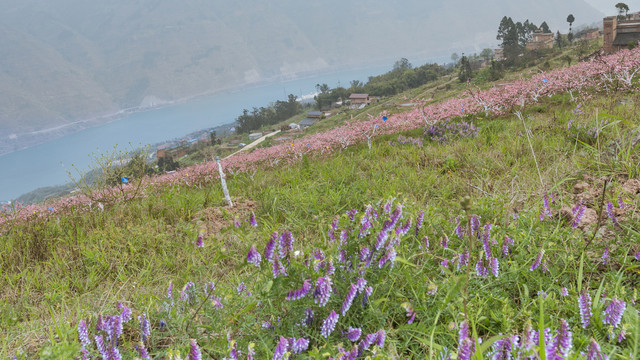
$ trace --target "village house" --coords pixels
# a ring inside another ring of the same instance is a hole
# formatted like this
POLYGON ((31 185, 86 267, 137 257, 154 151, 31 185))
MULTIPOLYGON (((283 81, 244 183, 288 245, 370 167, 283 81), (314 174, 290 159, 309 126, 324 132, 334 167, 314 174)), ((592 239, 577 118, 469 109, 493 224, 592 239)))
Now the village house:
POLYGON ((315 118, 311 118, 307 117, 298 123, 298 124, 302 129, 307 128, 311 126, 316 123, 319 119, 315 118))
POLYGON ((553 33, 544 33, 539 29, 532 34, 532 39, 526 43, 526 49, 531 51, 532 50, 549 49, 553 48, 554 37, 553 33))
POLYGON ((310 111, 312 112, 308 112, 306 117, 308 118, 317 119, 321 119, 323 116, 324 115, 322 111, 310 111))
POLYGON ((166 144, 157 148, 156 155, 157 160, 163 159, 168 159, 175 160, 184 156, 187 154, 187 147, 183 144, 172 145, 170 144, 166 144))
POLYGON ((594 40, 598 39, 600 35, 600 31, 597 29, 590 29, 588 30, 577 34, 577 37, 583 40, 594 40))
POLYGON ((604 53, 613 53, 621 49, 626 48, 631 44, 637 44, 640 39, 640 14, 634 13, 624 20, 619 20, 617 16, 611 16, 603 18, 603 38, 604 42, 603 49, 604 53))
POLYGON ((349 99, 352 107, 358 107, 364 105, 366 105, 365 106, 370 104, 370 99, 368 94, 362 94, 354 93, 350 95, 349 99))

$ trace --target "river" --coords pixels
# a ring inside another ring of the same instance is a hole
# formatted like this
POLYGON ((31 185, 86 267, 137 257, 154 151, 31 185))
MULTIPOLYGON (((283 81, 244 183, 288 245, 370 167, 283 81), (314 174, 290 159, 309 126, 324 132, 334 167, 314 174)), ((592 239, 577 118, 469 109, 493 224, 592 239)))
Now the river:
POLYGON ((68 173, 77 174, 74 168, 86 172, 93 161, 91 155, 109 153, 117 145, 119 150, 130 150, 129 143, 136 147, 140 145, 153 144, 182 137, 194 131, 233 123, 245 108, 265 106, 277 100, 286 100, 289 93, 299 97, 316 92, 315 85, 325 83, 332 87, 342 86, 348 87, 351 80, 366 81, 369 76, 381 74, 390 70, 389 66, 339 72, 302 79, 277 83, 199 98, 180 104, 131 114, 119 120, 85 130, 23 150, 0 156, 0 200, 14 199, 23 194, 41 187, 66 184, 70 181, 68 173))

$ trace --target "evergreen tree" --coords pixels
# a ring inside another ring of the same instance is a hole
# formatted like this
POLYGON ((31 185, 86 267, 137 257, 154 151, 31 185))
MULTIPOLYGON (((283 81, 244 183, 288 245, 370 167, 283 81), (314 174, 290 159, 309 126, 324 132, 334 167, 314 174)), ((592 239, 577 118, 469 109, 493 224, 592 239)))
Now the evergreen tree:
POLYGON ((465 82, 471 79, 472 75, 472 72, 471 65, 467 57, 463 55, 460 61, 460 69, 458 78, 460 82, 465 82))
POLYGON ((562 36, 558 30, 556 34, 555 40, 557 47, 561 49, 563 47, 563 43, 562 36))
POLYGON ((503 48, 505 58, 509 59, 515 57, 521 53, 521 48, 519 42, 519 35, 518 28, 511 18, 504 16, 500 23, 496 39, 502 41, 501 47, 503 48))
POLYGON ((540 26, 540 31, 541 29, 543 33, 552 33, 546 21, 544 21, 540 26))

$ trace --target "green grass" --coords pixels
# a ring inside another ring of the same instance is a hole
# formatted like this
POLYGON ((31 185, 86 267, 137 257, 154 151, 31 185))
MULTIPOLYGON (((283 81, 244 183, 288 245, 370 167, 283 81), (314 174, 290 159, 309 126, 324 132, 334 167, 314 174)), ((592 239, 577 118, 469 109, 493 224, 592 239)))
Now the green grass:
MULTIPOLYGON (((66 351, 77 354, 76 323, 87 318, 94 326, 98 314, 115 314, 115 301, 123 301, 134 309, 134 314, 149 313, 154 334, 148 346, 160 359, 179 348, 184 356, 190 338, 195 338, 214 359, 228 355, 226 335, 228 331, 244 350, 253 341, 260 358, 271 358, 279 336, 306 336, 313 342, 310 357, 325 358, 324 353, 338 354, 336 345, 344 340, 336 333, 327 341, 310 328, 300 329, 297 324, 313 301, 283 302, 288 291, 298 287, 306 276, 317 276, 296 260, 290 264, 288 277, 273 279, 267 266, 260 269, 245 264, 246 253, 253 243, 261 253, 272 232, 292 231, 297 249, 309 255, 318 248, 337 261, 337 244, 328 241, 327 231, 335 216, 339 216, 341 229, 352 226, 344 212, 357 208, 358 220, 367 207, 394 198, 405 205, 405 221, 424 209, 426 223, 418 235, 408 235, 401 241, 393 270, 365 270, 372 289, 371 306, 355 309, 339 320, 341 331, 349 324, 369 333, 384 327, 389 337, 382 353, 401 358, 429 358, 446 349, 454 352, 459 342, 456 327, 465 319, 485 342, 501 333, 512 335, 530 323, 537 330, 539 322, 556 330, 561 318, 572 324, 575 351, 584 351, 593 336, 607 353, 623 358, 640 347, 640 324, 629 300, 637 299, 638 265, 631 254, 639 249, 638 196, 625 194, 627 210, 620 229, 609 223, 598 199, 587 206, 603 213, 603 230, 595 234, 595 226, 576 231, 559 215, 562 207, 575 205, 573 185, 584 180, 596 190, 604 177, 610 179, 604 199, 615 202, 624 180, 640 177, 638 148, 629 147, 629 136, 639 125, 637 105, 619 105, 615 98, 597 98, 584 105, 582 116, 571 112, 576 107, 560 94, 526 110, 522 117, 530 132, 530 145, 522 121, 513 115, 494 117, 471 116, 464 119, 478 127, 478 135, 440 144, 424 138, 422 128, 402 135, 423 138, 423 147, 399 144, 396 134, 376 138, 370 151, 364 142, 327 157, 305 157, 296 164, 227 176, 228 187, 238 207, 227 209, 218 182, 195 187, 178 186, 151 190, 148 197, 107 206, 104 210, 76 211, 42 222, 34 222, 5 229, 0 247, 0 326, 5 338, 0 344, 0 359, 21 352, 46 358, 66 351), (494 254, 508 235, 515 243, 510 256, 500 258, 500 277, 477 277, 473 267, 481 256, 482 243, 471 237, 456 238, 454 231, 456 217, 464 224, 473 214, 481 217, 482 225, 491 222, 494 254), (607 329, 600 321, 607 297, 625 298, 629 305, 623 321, 631 335, 621 344, 607 340, 607 329), (218 310, 208 303, 180 304, 177 293, 188 280, 200 287, 211 280, 226 307, 218 310), (581 331, 576 296, 588 289, 594 300, 592 326, 581 331), (439 266, 443 258, 450 260, 463 249, 471 250, 470 268, 459 272, 439 266), (554 194, 553 216, 539 221, 543 193, 554 194), (549 273, 529 270, 541 247, 545 252, 549 273), (599 128, 600 136, 590 138, 586 130, 577 135, 566 128, 570 122, 581 129, 599 128), (173 282, 177 306, 167 308, 165 294, 169 282, 173 282), (254 295, 245 298, 233 290, 243 280, 254 295), (417 314, 415 323, 409 324, 402 304, 410 304, 417 314), (601 255, 607 246, 612 255, 609 264, 601 265, 601 255), (245 223, 254 210, 260 226, 252 228, 245 223), (204 234, 205 248, 197 249, 194 244, 199 234, 204 234), (275 330, 262 329, 264 320, 279 324, 275 330), (429 253, 424 249, 423 236, 431 240, 429 253), (446 249, 440 245, 446 234, 451 242, 446 249), (566 286, 571 296, 564 298, 558 294, 566 286), (242 222, 240 229, 233 226, 234 218, 242 222), (545 300, 537 291, 548 293, 545 300)), ((317 310, 313 328, 317 329, 330 309, 339 309, 351 280, 338 280, 351 275, 338 269, 335 295, 327 306, 317 310)), ((136 321, 127 326, 121 349, 134 349, 136 321)), ((362 238, 352 235, 349 245, 354 252, 376 236, 362 238)), ((640 104, 640 96, 626 93, 636 104, 640 104)))

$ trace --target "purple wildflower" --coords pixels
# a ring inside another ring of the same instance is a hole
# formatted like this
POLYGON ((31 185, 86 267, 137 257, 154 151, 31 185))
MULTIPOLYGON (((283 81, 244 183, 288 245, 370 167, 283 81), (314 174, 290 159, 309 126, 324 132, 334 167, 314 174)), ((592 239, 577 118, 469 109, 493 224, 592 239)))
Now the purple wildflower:
POLYGON ((273 262, 272 263, 272 269, 273 277, 276 278, 279 276, 288 276, 286 269, 282 263, 279 258, 274 258, 273 262))
POLYGON ((586 329, 586 328, 590 323, 590 319, 592 315, 591 308, 591 298, 588 292, 585 291, 578 299, 578 303, 581 317, 582 327, 586 329))
POLYGON ((606 265, 610 257, 608 246, 607 248, 606 246, 601 257, 602 263, 602 265, 606 265))
POLYGON ((490 245, 490 236, 491 224, 487 223, 484 228, 482 239, 483 247, 486 259, 489 260, 492 256, 490 245))
POLYGON ((377 335, 376 338, 375 343, 379 348, 383 348, 386 338, 386 333, 384 329, 380 329, 376 334, 377 335))
POLYGON ((196 247, 201 248, 205 247, 204 246, 203 236, 201 235, 199 235, 196 242, 196 247))
POLYGON ((138 351, 142 360, 149 360, 150 358, 150 357, 146 348, 143 342, 140 342, 136 347, 136 348, 138 351))
POLYGON ((131 320, 132 316, 132 310, 128 307, 120 302, 119 303, 118 301, 117 306, 122 312, 121 313, 121 319, 123 323, 125 323, 131 320))
POLYGON ((573 211, 573 217, 574 217, 573 221, 571 225, 573 228, 577 228, 579 225, 582 219, 586 209, 585 206, 581 203, 580 203, 574 207, 572 213, 573 211))
POLYGON ((281 259, 284 258, 288 258, 290 252, 293 252, 293 244, 294 240, 292 235, 290 231, 284 231, 280 237, 279 248, 279 256, 281 259))
POLYGON ((504 256, 509 256, 511 253, 511 246, 513 246, 514 242, 514 240, 507 236, 506 235, 504 241, 503 239, 502 252, 504 256))
POLYGON ((347 215, 349 216, 350 221, 354 221, 355 219, 355 217, 358 212, 358 210, 356 209, 352 209, 349 211, 347 211, 347 215))
POLYGON ((330 335, 333 331, 334 330, 339 318, 339 315, 334 311, 332 311, 324 321, 322 325, 321 331, 321 335, 326 338, 330 335))
POLYGON ((606 207, 608 217, 610 218, 614 225, 615 226, 619 227, 620 226, 617 220, 613 210, 613 204, 609 201, 607 201, 607 209, 606 207))
POLYGON ((184 286, 181 292, 180 298, 182 301, 186 301, 188 302, 194 300, 195 296, 195 284, 192 282, 187 282, 184 286))
POLYGON ((567 357, 572 347, 572 333, 568 324, 563 318, 559 321, 561 322, 559 332, 558 330, 557 347, 559 354, 563 359, 567 357))
POLYGON ((544 251, 545 250, 541 249, 538 254, 532 265, 530 269, 530 271, 533 271, 539 267, 541 263, 542 259, 544 255, 544 251))
POLYGON ((425 248, 425 250, 428 254, 429 250, 429 240, 427 236, 426 235, 423 239, 423 241, 425 248))
POLYGON ((309 327, 312 325, 314 317, 314 312, 312 309, 308 308, 306 308, 305 311, 305 317, 303 320, 303 324, 308 327, 309 327))
POLYGON ((206 298, 209 298, 214 295, 213 294, 215 290, 215 282, 207 282, 204 287, 204 291, 206 298))
POLYGON ((237 218, 239 217, 234 217, 234 225, 236 228, 240 228, 241 227, 241 223, 239 219, 237 218))
POLYGON ((544 299, 547 298, 548 294, 544 291, 542 290, 538 290, 537 293, 538 296, 544 299))
POLYGON ((489 270, 485 267, 484 262, 482 259, 479 259, 476 265, 476 274, 479 276, 484 277, 488 276, 489 272, 489 270))
POLYGON ((364 307, 367 305, 368 301, 368 299, 371 295, 373 291, 373 288, 370 286, 369 286, 365 287, 362 303, 362 306, 364 307))
POLYGON ((141 337, 143 342, 147 342, 150 335, 150 325, 149 321, 146 316, 147 315, 143 313, 142 315, 138 316, 138 319, 140 327, 141 337))
POLYGON ((173 286, 172 282, 170 282, 167 292, 167 297, 173 301, 173 297, 172 292, 173 286))
POLYGON ((624 209, 624 202, 620 194, 617 199, 618 205, 618 206, 620 209, 624 209))
POLYGON ((449 268, 449 259, 445 258, 440 262, 441 269, 441 273, 444 274, 446 269, 447 271, 449 268))
POLYGON ((349 327, 348 330, 345 335, 351 342, 356 342, 360 337, 362 333, 361 329, 359 328, 355 328, 349 327))
POLYGON ((624 326, 623 326, 620 331, 620 332, 618 336, 618 343, 621 343, 624 339, 625 341, 626 335, 626 330, 624 326))
POLYGON ((470 220, 470 222, 472 234, 475 234, 479 239, 480 237, 480 217, 476 215, 473 215, 470 220))
POLYGON ((316 288, 314 292, 314 302, 320 306, 320 307, 324 307, 327 303, 332 293, 332 282, 330 278, 326 277, 319 277, 316 283, 316 288))
POLYGON ((603 312, 604 316, 603 321, 604 324, 609 324, 615 329, 619 324, 626 308, 626 303, 621 300, 616 298, 612 298, 607 308, 603 312))
POLYGON ((373 226, 368 215, 364 214, 366 215, 361 218, 361 224, 359 236, 360 238, 364 238, 366 236, 370 233, 370 230, 373 226))
POLYGON ((334 267, 333 262, 330 258, 330 260, 326 262, 326 275, 333 275, 335 272, 335 265, 334 267))
POLYGON ((329 228, 328 233, 327 233, 330 240, 330 242, 335 242, 335 230, 333 228, 329 228))
POLYGON ((463 239, 464 235, 462 228, 460 217, 459 216, 455 218, 456 225, 455 232, 457 236, 461 239, 463 239))
POLYGON ((253 360, 253 358, 255 354, 255 345, 254 343, 250 343, 248 346, 247 351, 247 360, 253 360))
POLYGON ((388 232, 383 229, 382 229, 379 234, 378 234, 376 243, 374 249, 374 251, 378 251, 379 249, 383 248, 387 240, 388 236, 388 232))
POLYGON ((540 214, 540 219, 541 221, 545 219, 545 217, 549 216, 553 215, 552 214, 549 204, 549 199, 547 193, 545 192, 543 196, 543 208, 540 214))
POLYGON ((290 291, 288 294, 286 299, 291 301, 292 300, 297 300, 302 298, 306 296, 309 292, 312 286, 311 279, 306 279, 303 284, 301 288, 294 290, 290 291))
POLYGON ((211 298, 211 302, 214 308, 220 309, 223 308, 223 303, 222 305, 221 298, 218 296, 214 296, 211 298))
POLYGON ((417 237, 418 235, 418 234, 423 224, 424 218, 424 214, 425 214, 423 210, 421 210, 418 215, 416 221, 416 228, 415 233, 417 237))
POLYGON ((461 272, 464 266, 465 268, 468 264, 470 255, 468 250, 464 250, 463 252, 457 255, 456 260, 456 270, 461 272))
POLYGON ((499 340, 494 343, 492 347, 494 353, 492 359, 511 359, 512 343, 512 337, 506 337, 499 340))
POLYGON ((443 239, 441 241, 441 246, 445 249, 449 248, 448 247, 448 244, 449 240, 448 236, 445 234, 443 239))
POLYGON ((190 350, 188 360, 201 360, 202 358, 201 351, 195 339, 191 339, 190 348, 190 350))
POLYGON ((289 349, 290 344, 288 339, 281 336, 277 346, 274 352, 273 360, 281 360, 285 359, 285 356, 289 349))
POLYGON ((341 315, 344 316, 350 308, 354 300, 358 294, 358 289, 357 285, 352 283, 350 287, 350 289, 345 297, 341 310, 341 315))
POLYGON ((370 333, 372 334, 367 334, 360 344, 360 348, 364 351, 368 349, 371 345, 373 345, 379 335, 376 333, 370 333))
POLYGON ((383 207, 383 211, 387 214, 389 214, 391 212, 391 208, 393 204, 394 199, 390 199, 383 207))
POLYGON ((362 261, 366 261, 370 254, 370 249, 366 247, 363 247, 360 251, 360 260, 362 261))
POLYGON ((471 338, 469 332, 469 328, 467 322, 463 321, 460 325, 459 336, 458 355, 457 359, 462 360, 470 360, 474 352, 475 354, 475 343, 471 338))
POLYGON ((256 214, 252 211, 249 221, 250 225, 254 227, 256 227, 258 226, 257 221, 255 215, 256 214))
POLYGON ((499 275, 499 262, 497 258, 490 258, 489 261, 489 267, 491 271, 492 274, 497 278, 499 275))
POLYGON ((259 252, 256 249, 255 245, 252 245, 248 253, 247 258, 247 262, 257 267, 260 267, 261 260, 261 256, 259 252))
POLYGON ((561 288, 560 293, 561 296, 566 297, 570 294, 568 294, 568 289, 566 287, 562 287, 564 288, 561 288))
POLYGON ((105 346, 103 335, 98 335, 100 336, 95 336, 95 341, 97 349, 100 353, 104 359, 108 359, 109 355, 107 351, 106 344, 105 346))
POLYGON ((78 326, 78 336, 83 348, 90 346, 91 342, 89 338, 88 329, 86 322, 83 319, 79 321, 78 326))
POLYGON ((592 338, 591 342, 587 348, 587 352, 586 359, 589 360, 605 360, 609 358, 606 355, 601 352, 601 350, 600 346, 594 338, 592 338))
POLYGON ((122 357, 117 347, 115 346, 111 346, 108 353, 108 358, 105 360, 122 360, 122 357))
POLYGON ((274 232, 272 235, 265 248, 264 253, 265 258, 270 262, 273 262, 275 252, 276 244, 277 246, 276 240, 279 236, 277 232, 274 232))
POLYGON ((393 269, 394 264, 396 256, 396 251, 394 248, 390 248, 392 249, 387 250, 384 256, 381 257, 378 265, 380 269, 384 267, 389 261, 390 263, 390 269, 393 269))
POLYGON ((242 282, 237 286, 236 290, 238 294, 241 294, 246 291, 246 284, 243 282, 242 282))
POLYGON ((298 354, 308 349, 309 344, 309 340, 308 340, 304 338, 297 339, 293 338, 291 339, 290 340, 290 346, 293 352, 293 353, 298 354))

